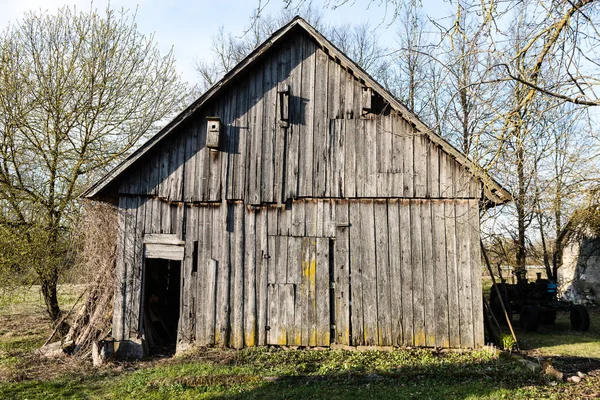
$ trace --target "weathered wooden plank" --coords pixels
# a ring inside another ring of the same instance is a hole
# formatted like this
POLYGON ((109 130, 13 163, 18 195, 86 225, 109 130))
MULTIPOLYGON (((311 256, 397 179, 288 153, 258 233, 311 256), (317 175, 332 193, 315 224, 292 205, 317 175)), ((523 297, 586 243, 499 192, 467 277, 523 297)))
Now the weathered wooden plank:
POLYGON ((277 126, 277 76, 278 59, 274 54, 265 60, 263 70, 263 117, 262 140, 262 151, 261 181, 260 185, 261 201, 270 203, 274 202, 274 172, 275 150, 275 136, 279 129, 277 126))
POLYGON ((307 314, 307 324, 309 328, 308 337, 308 345, 313 347, 318 345, 318 321, 317 298, 317 240, 313 237, 307 237, 302 240, 307 243, 306 245, 307 251, 305 261, 304 272, 307 282, 307 297, 308 301, 307 314))
POLYGON ((402 332, 402 259, 400 237, 400 217, 397 199, 388 199, 388 206, 387 219, 389 234, 389 250, 390 301, 391 337, 393 347, 403 345, 402 332))
POLYGON ((330 120, 331 148, 331 159, 330 157, 331 170, 330 174, 331 178, 331 184, 330 195, 335 198, 344 197, 345 193, 345 154, 346 150, 345 131, 345 125, 344 120, 340 119, 330 120))
MULTIPOLYGON (((160 170, 160 158, 156 154, 156 152, 153 152, 148 155, 147 163, 148 167, 148 180, 146 184, 146 193, 153 196, 158 194, 158 190, 160 170)), ((195 129, 192 129, 192 132, 195 132, 195 129)))
POLYGON ((284 325, 286 329, 285 345, 295 345, 296 338, 295 319, 295 284, 285 284, 280 286, 280 293, 283 297, 282 302, 284 311, 280 318, 284 321, 284 325))
POLYGON ((366 167, 365 176, 366 178, 364 190, 364 195, 368 197, 376 197, 377 193, 377 147, 376 145, 377 129, 378 120, 364 120, 365 126, 364 135, 365 133, 365 144, 366 158, 365 156, 366 167))
POLYGON ((232 295, 230 300, 232 317, 231 336, 231 346, 235 348, 240 348, 244 347, 244 340, 245 336, 244 331, 244 293, 246 289, 244 283, 245 279, 244 272, 244 265, 246 261, 244 255, 245 248, 244 244, 245 228, 244 224, 245 216, 245 208, 242 202, 237 202, 232 205, 231 209, 233 212, 233 232, 229 233, 232 241, 232 257, 231 261, 232 269, 232 278, 233 286, 231 290, 232 295))
POLYGON ((300 319, 301 324, 300 328, 301 332, 301 345, 306 346, 310 345, 310 338, 311 332, 314 328, 309 317, 311 305, 310 296, 310 282, 312 270, 311 265, 312 248, 310 238, 298 238, 298 243, 301 247, 301 258, 300 263, 301 273, 300 298, 299 307, 300 315, 296 319, 296 320, 300 319))
POLYGON ((471 285, 471 276, 470 233, 468 202, 463 200, 455 201, 456 219, 456 230, 457 246, 458 286, 459 305, 460 315, 460 345, 464 348, 474 348, 473 315, 473 295, 471 285))
POLYGON ((423 252, 423 267, 424 289, 424 305, 425 327, 425 338, 426 346, 431 347, 435 347, 435 323, 436 319, 435 312, 435 295, 434 291, 436 278, 434 274, 435 270, 434 244, 432 218, 431 201, 422 201, 421 206, 422 232, 423 252))
POLYGON ((194 207, 197 216, 198 246, 198 269, 196 279, 196 335, 196 339, 199 345, 209 345, 209 338, 207 335, 207 322, 208 306, 207 301, 208 297, 207 293, 209 286, 208 282, 209 268, 209 262, 210 258, 208 249, 210 240, 207 236, 207 226, 208 224, 207 207, 203 206, 194 207))
POLYGON ((410 200, 399 200, 400 228, 401 267, 401 287, 402 313, 403 345, 413 345, 414 340, 413 327, 413 297, 412 270, 411 225, 410 200))
POLYGON ((330 312, 329 273, 329 257, 330 247, 329 238, 316 238, 316 285, 315 292, 316 314, 316 332, 317 336, 316 341, 316 346, 329 346, 331 342, 330 339, 330 312))
POLYGON ((392 114, 388 117, 391 123, 390 146, 391 150, 390 159, 390 168, 391 174, 388 178, 390 194, 395 197, 402 197, 404 194, 403 177, 404 173, 403 162, 403 146, 404 140, 402 134, 402 130, 403 124, 398 116, 392 114))
POLYGON ((406 121, 402 121, 404 134, 402 138, 403 156, 403 192, 404 197, 410 198, 414 196, 414 157, 413 146, 414 142, 413 127, 409 125, 406 121))
POLYGON ((193 227, 191 225, 191 214, 186 205, 184 224, 186 235, 185 248, 183 260, 181 263, 180 275, 181 283, 179 317, 178 321, 177 340, 178 345, 182 343, 187 344, 192 343, 194 334, 192 327, 192 318, 190 286, 192 279, 192 272, 194 252, 193 227))
POLYGON ((304 122, 303 117, 303 110, 304 104, 302 96, 302 83, 303 50, 304 46, 298 45, 291 48, 291 59, 290 84, 289 127, 287 130, 287 140, 285 164, 286 168, 285 191, 284 199, 287 200, 297 196, 299 188, 299 152, 300 138, 304 122))
POLYGON ((445 216, 446 238, 446 255, 448 298, 449 330, 449 339, 450 347, 455 348, 460 347, 460 308, 458 286, 458 279, 456 247, 457 245, 455 212, 454 201, 449 201, 445 203, 444 218, 445 216))
POLYGON ((453 171, 453 175, 454 181, 453 181, 455 197, 458 198, 466 198, 469 196, 470 184, 469 174, 464 167, 454 160, 453 161, 452 165, 453 171))
POLYGON ((133 321, 133 297, 135 294, 133 284, 136 271, 141 265, 136 262, 137 212, 139 197, 128 197, 126 204, 126 214, 125 237, 124 250, 125 272, 125 279, 126 285, 124 299, 124 320, 123 333, 124 337, 129 337, 138 321, 133 321))
POLYGON ((221 164, 222 153, 221 151, 209 149, 208 152, 208 156, 210 164, 210 169, 208 185, 209 185, 208 192, 208 201, 220 201, 222 192, 221 181, 221 177, 222 169, 221 171, 222 162, 221 164))
POLYGON ((144 246, 145 256, 146 258, 155 259, 180 260, 184 260, 184 246, 180 246, 168 245, 151 243, 144 246))
POLYGON ((282 236, 286 236, 291 235, 290 233, 292 222, 292 218, 291 220, 292 215, 291 208, 288 209, 286 204, 285 206, 278 207, 278 219, 277 234, 282 236))
POLYGON ((276 255, 276 261, 275 282, 278 283, 288 283, 287 279, 288 259, 288 237, 284 236, 273 236, 277 239, 275 251, 276 255))
POLYGON ((257 308, 257 296, 256 273, 257 258, 256 249, 256 215, 251 207, 246 207, 245 212, 245 261, 243 266, 244 270, 244 344, 248 347, 253 347, 257 345, 257 328, 256 324, 257 308))
POLYGON ((217 275, 217 309, 215 333, 215 344, 219 346, 229 346, 228 340, 230 325, 230 305, 229 300, 230 296, 229 289, 230 289, 231 269, 229 233, 227 231, 227 208, 226 203, 221 203, 222 206, 213 208, 213 229, 212 233, 213 239, 213 254, 217 255, 219 261, 217 275))
POLYGON ((433 239, 434 245, 433 249, 435 262, 435 300, 434 298, 435 306, 436 346, 446 348, 450 346, 448 335, 448 326, 449 322, 448 307, 448 285, 446 265, 446 238, 444 208, 444 202, 436 202, 432 204, 433 224, 433 239))
POLYGON ((301 127, 300 135, 301 139, 299 151, 300 155, 299 174, 299 196, 312 196, 313 186, 313 162, 314 148, 313 144, 314 132, 315 92, 315 76, 316 48, 314 42, 307 38, 304 41, 303 56, 304 58, 302 70, 302 97, 304 104, 302 111, 303 111, 301 119, 305 123, 301 127))
POLYGON ((116 288, 114 298, 113 325, 113 335, 116 340, 123 340, 123 331, 124 319, 125 315, 124 310, 126 287, 126 274, 125 251, 127 219, 127 197, 119 196, 119 207, 117 213, 117 243, 115 259, 116 267, 115 275, 116 277, 116 288))
POLYGON ((448 198, 452 196, 451 184, 451 180, 449 180, 447 169, 448 164, 447 159, 448 155, 443 151, 439 151, 438 154, 439 162, 438 160, 439 166, 439 186, 440 192, 439 197, 443 199, 444 198, 448 198))
POLYGON ((172 140, 167 140, 161 151, 157 150, 157 155, 160 159, 160 163, 159 184, 157 191, 160 198, 167 199, 169 198, 170 185, 168 179, 170 173, 169 168, 169 150, 172 145, 172 140))
POLYGON ((249 83, 243 80, 236 88, 236 107, 231 136, 231 143, 230 150, 232 158, 230 165, 232 185, 232 192, 231 199, 239 200, 244 199, 247 165, 247 153, 248 121, 248 103, 249 83))
POLYGON ((366 142, 367 137, 365 120, 356 120, 356 128, 354 140, 354 144, 356 155, 355 154, 356 173, 355 177, 356 183, 356 197, 366 197, 367 187, 370 184, 367 181, 367 155, 370 150, 366 148, 367 144, 366 142))
POLYGON ((440 185, 439 156, 440 149, 432 141, 425 137, 425 142, 427 146, 428 170, 427 193, 427 197, 432 198, 439 198, 440 194, 440 185))
POLYGON ((375 237, 376 245, 375 250, 376 256, 377 320, 378 331, 377 342, 379 346, 393 346, 392 325, 392 310, 391 297, 392 299, 390 276, 390 261, 389 257, 390 239, 388 232, 388 215, 387 202, 384 200, 375 200, 374 205, 375 237))
POLYGON ((412 280, 413 302, 413 330, 414 334, 413 341, 416 346, 426 346, 425 325, 424 289, 423 256, 423 244, 422 227, 423 219, 421 213, 420 200, 411 201, 410 207, 411 217, 411 238, 412 260, 412 280))
POLYGON ((323 209, 323 231, 322 235, 326 237, 335 238, 336 234, 335 217, 336 219, 335 212, 335 203, 333 199, 326 199, 321 202, 323 209))
POLYGON ((479 209, 478 200, 471 200, 468 205, 469 209, 469 219, 470 245, 471 281, 473 304, 473 315, 474 337, 474 343, 475 347, 480 347, 484 345, 483 305, 482 298, 482 284, 480 244, 480 232, 479 209))
POLYGON ((415 190, 414 197, 421 198, 425 198, 427 194, 428 163, 427 156, 428 147, 427 149, 427 139, 423 134, 417 134, 414 139, 414 190, 415 190))
POLYGON ((278 217, 279 211, 277 206, 271 204, 266 206, 267 216, 268 220, 267 229, 267 234, 270 235, 277 235, 278 217))
POLYGON ((274 165, 274 172, 273 201, 281 205, 285 200, 284 186, 286 170, 286 161, 285 157, 286 151, 286 146, 288 139, 287 135, 288 131, 289 121, 284 124, 280 119, 279 114, 281 107, 288 107, 288 116, 289 114, 289 97, 288 95, 287 105, 280 102, 279 92, 284 90, 284 85, 289 89, 289 82, 282 77, 286 68, 289 72, 289 49, 287 52, 287 66, 280 61, 278 72, 279 76, 278 81, 277 105, 275 121, 275 127, 276 131, 275 138, 274 165), (281 82, 286 82, 285 85, 281 82))
POLYGON ((327 91, 327 115, 329 119, 342 119, 344 118, 341 100, 342 95, 345 94, 340 89, 342 69, 340 65, 328 57, 327 59, 328 67, 328 78, 327 82, 328 86, 327 91))
POLYGON ((349 238, 350 227, 349 229, 348 200, 337 199, 335 206, 335 221, 336 233, 334 261, 335 305, 335 326, 336 324, 334 343, 350 345, 350 279, 349 238))
POLYGON ((267 344, 275 345, 279 345, 279 339, 281 336, 280 329, 281 331, 281 325, 279 322, 279 290, 279 285, 275 283, 268 283, 267 288, 267 301, 268 305, 267 320, 267 324, 268 328, 267 333, 267 344))
POLYGON ((327 113, 328 107, 327 101, 328 79, 328 56, 320 49, 316 49, 315 74, 314 108, 313 133, 313 146, 314 150, 313 157, 313 182, 312 195, 316 197, 324 197, 327 189, 326 184, 327 168, 327 164, 329 157, 328 134, 329 121, 327 113))
POLYGON ((365 323, 363 309, 363 261, 361 244, 363 239, 363 235, 361 223, 361 203, 352 200, 349 204, 349 220, 350 226, 349 230, 350 242, 350 285, 351 292, 350 296, 351 306, 351 345, 365 345, 364 334, 364 327, 365 323))
POLYGON ((172 227, 172 216, 169 203, 163 201, 159 201, 161 217, 161 233, 172 233, 171 229, 172 227))
POLYGON ((395 171, 392 165, 393 148, 393 144, 392 140, 393 136, 393 128, 391 114, 383 117, 381 121, 377 126, 377 156, 378 170, 376 188, 378 197, 398 196, 400 194, 395 192, 394 181, 394 177, 395 171))
POLYGON ((236 110, 237 92, 237 86, 229 88, 223 95, 221 101, 222 107, 222 116, 221 120, 222 126, 222 130, 219 142, 219 151, 222 153, 221 158, 221 171, 222 195, 225 200, 229 200, 233 198, 233 185, 234 173, 238 171, 232 171, 233 157, 232 153, 234 141, 234 123, 236 110))
POLYGON ((249 130, 251 137, 251 146, 248 154, 250 167, 247 175, 248 183, 247 183, 249 192, 247 196, 247 201, 251 204, 260 204, 261 200, 262 159, 262 147, 264 123, 263 88, 263 73, 261 69, 265 67, 261 64, 254 70, 259 72, 253 74, 252 78, 250 97, 251 95, 251 110, 249 114, 249 130))
POLYGON ((219 267, 217 260, 210 258, 207 265, 206 294, 206 298, 205 303, 206 307, 205 314, 206 312, 205 329, 205 338, 209 344, 216 344, 216 339, 215 334, 216 328, 217 302, 217 276, 219 267))
POLYGON ((312 199, 308 199, 304 201, 304 215, 306 226, 306 236, 317 236, 317 221, 319 216, 318 209, 318 200, 312 199))
MULTIPOLYGON (((167 245, 182 246, 186 243, 175 234, 145 234, 143 237, 143 244, 158 244, 167 245)), ((150 209, 150 202, 145 204, 144 208, 150 209)))
POLYGON ((266 296, 267 284, 267 263, 269 255, 272 250, 268 247, 267 238, 268 214, 263 206, 256 216, 256 222, 257 262, 256 264, 259 269, 257 273, 258 299, 257 303, 258 315, 258 334, 259 340, 258 345, 264 345, 266 342, 266 314, 267 300, 266 296))
POLYGON ((361 252, 362 286, 363 294, 364 334, 365 345, 377 345, 379 335, 377 317, 378 319, 377 282, 377 272, 375 248, 376 244, 375 239, 375 232, 374 207, 373 201, 368 200, 366 201, 360 201, 361 213, 360 211, 362 243, 360 248, 361 252))
POLYGON ((294 298, 290 309, 286 307, 287 339, 287 345, 301 345, 301 322, 299 319, 301 315, 297 318, 298 304, 297 305, 298 298, 296 293, 300 286, 301 280, 301 271, 299 266, 301 258, 301 244, 297 238, 289 237, 280 238, 287 248, 286 274, 284 280, 291 288, 285 289, 293 291, 290 295, 294 298))
POLYGON ((340 131, 344 130, 345 142, 344 167, 345 185, 345 196, 349 198, 355 197, 357 196, 356 177, 357 147, 357 125, 356 120, 342 120, 341 124, 340 131))
POLYGON ((326 197, 339 197, 339 187, 336 180, 339 176, 339 166, 336 171, 336 163, 339 156, 337 153, 339 150, 335 137, 336 135, 334 121, 339 118, 342 113, 340 106, 340 77, 341 67, 327 56, 327 68, 328 72, 327 83, 327 101, 326 126, 326 144, 329 149, 326 168, 326 197))
POLYGON ((170 195, 170 200, 177 201, 183 201, 183 189, 184 167, 185 145, 186 141, 185 132, 177 137, 172 148, 172 157, 171 161, 173 165, 171 167, 171 181, 172 187, 170 195))
POLYGON ((324 219, 325 215, 324 214, 324 203, 328 200, 319 199, 316 203, 316 231, 315 236, 321 237, 324 236, 324 223, 325 225, 324 219))
POLYGON ((354 118, 358 119, 360 115, 355 113, 354 101, 354 97, 355 89, 357 85, 354 78, 351 74, 346 71, 344 71, 341 78, 344 82, 344 87, 345 87, 343 108, 344 112, 344 117, 348 120, 354 119, 354 118))
POLYGON ((196 124, 198 139, 198 150, 196 154, 196 182, 197 199, 201 201, 207 201, 209 198, 209 186, 210 167, 209 150, 206 146, 207 132, 207 124, 204 116, 201 115, 195 118, 193 123, 196 124))
MULTIPOLYGON (((198 277, 198 267, 206 265, 200 263, 200 248, 198 226, 198 207, 188 204, 186 214, 187 218, 186 231, 186 239, 190 245, 189 250, 189 264, 187 268, 186 273, 187 279, 185 281, 187 285, 188 321, 188 325, 185 329, 190 338, 190 342, 195 342, 197 338, 197 309, 198 301, 197 297, 198 277)), ((185 254, 188 254, 187 249, 185 254)))
POLYGON ((291 235, 300 237, 301 236, 305 236, 305 201, 303 200, 292 201, 292 208, 291 212, 292 216, 292 220, 291 235))
POLYGON ((290 247, 288 255, 288 276, 289 282, 295 283, 295 297, 293 331, 293 340, 289 340, 290 345, 303 345, 304 315, 304 311, 306 307, 305 287, 306 285, 303 276, 303 255, 302 238, 296 237, 289 237, 288 242, 290 247))

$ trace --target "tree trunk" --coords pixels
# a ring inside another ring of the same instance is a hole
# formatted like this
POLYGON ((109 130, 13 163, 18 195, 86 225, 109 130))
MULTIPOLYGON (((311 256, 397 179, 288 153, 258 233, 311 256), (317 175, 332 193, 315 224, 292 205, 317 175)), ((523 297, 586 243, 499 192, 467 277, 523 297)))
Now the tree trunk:
POLYGON ((41 289, 44 299, 46 306, 47 311, 49 316, 54 323, 59 320, 61 313, 60 308, 58 303, 57 292, 57 287, 58 275, 56 270, 50 271, 44 276, 40 277, 41 281, 41 289))
POLYGON ((524 151, 520 142, 517 152, 517 168, 518 190, 517 196, 515 200, 517 212, 518 233, 517 244, 517 269, 524 271, 526 268, 526 242, 525 201, 526 201, 525 184, 524 151))

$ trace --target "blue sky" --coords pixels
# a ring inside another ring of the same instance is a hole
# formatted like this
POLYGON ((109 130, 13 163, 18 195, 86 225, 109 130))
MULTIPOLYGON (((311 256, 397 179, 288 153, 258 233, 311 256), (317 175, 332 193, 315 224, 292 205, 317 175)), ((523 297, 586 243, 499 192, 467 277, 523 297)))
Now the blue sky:
MULTIPOLYGON (((163 52, 168 51, 173 45, 179 71, 184 79, 191 83, 195 83, 197 79, 194 69, 194 60, 210 58, 211 37, 218 32, 220 26, 224 26, 226 32, 241 35, 249 23, 249 19, 258 5, 258 0, 112 0, 109 5, 114 9, 126 8, 133 12, 137 9, 137 21, 139 30, 146 35, 155 33, 155 40, 163 52)), ((325 22, 334 24, 370 22, 374 26, 379 26, 381 40, 385 40, 393 34, 394 28, 386 28, 384 7, 379 7, 379 1, 374 1, 369 8, 369 0, 356 0, 354 6, 344 6, 336 10, 324 9, 325 22)), ((25 12, 31 10, 47 10, 51 12, 64 5, 75 6, 82 10, 91 8, 90 0, 0 0, 0 29, 5 29, 9 24, 22 17, 25 12)), ((445 16, 450 13, 451 5, 440 0, 430 1, 424 0, 424 11, 429 14, 443 12, 445 16)), ((271 0, 264 12, 276 14, 283 5, 282 0, 271 0)), ((92 7, 103 10, 109 2, 105 0, 95 0, 92 7)), ((313 0, 313 7, 323 8, 324 0, 313 0)))

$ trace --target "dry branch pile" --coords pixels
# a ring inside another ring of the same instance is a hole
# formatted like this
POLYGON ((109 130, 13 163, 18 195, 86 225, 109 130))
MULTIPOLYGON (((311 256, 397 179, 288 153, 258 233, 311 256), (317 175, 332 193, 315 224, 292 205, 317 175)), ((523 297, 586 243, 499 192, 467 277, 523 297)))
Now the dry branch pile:
POLYGON ((71 354, 78 357, 88 357, 91 353, 92 343, 102 339, 109 335, 111 331, 115 274, 115 265, 117 234, 117 213, 115 207, 105 203, 87 202, 84 207, 83 217, 77 229, 82 241, 82 245, 79 254, 79 262, 83 274, 89 278, 89 285, 84 293, 85 302, 78 309, 68 332, 63 340, 63 347, 66 346, 71 350, 71 354))

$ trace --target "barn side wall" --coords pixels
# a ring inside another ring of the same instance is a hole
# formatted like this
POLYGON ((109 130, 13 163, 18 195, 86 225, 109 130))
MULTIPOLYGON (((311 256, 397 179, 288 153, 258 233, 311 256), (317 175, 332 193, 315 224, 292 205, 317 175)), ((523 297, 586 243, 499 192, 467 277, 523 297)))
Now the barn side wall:
POLYGON ((286 41, 273 46, 255 65, 250 66, 234 81, 174 132, 141 159, 119 186, 120 194, 157 196, 165 200, 191 202, 204 201, 241 200, 248 204, 284 203, 290 198, 481 198, 481 184, 464 167, 398 114, 375 93, 369 91, 351 70, 344 68, 304 34, 296 34, 286 41), (219 151, 206 148, 207 116, 218 116, 223 124, 219 151), (289 89, 287 122, 280 118, 282 105, 287 101, 277 93, 289 89))
POLYGON ((312 346, 327 346, 333 343, 352 345, 470 347, 483 346, 478 200, 368 199, 353 200, 301 199, 281 205, 248 206, 240 202, 170 204, 155 198, 123 196, 120 201, 117 271, 120 282, 116 295, 113 334, 117 340, 137 337, 139 333, 140 295, 143 276, 143 235, 149 233, 173 233, 185 241, 185 257, 182 268, 181 313, 178 340, 181 344, 219 345, 237 348, 270 344, 312 346), (193 271, 193 248, 197 240, 197 271, 193 271))

